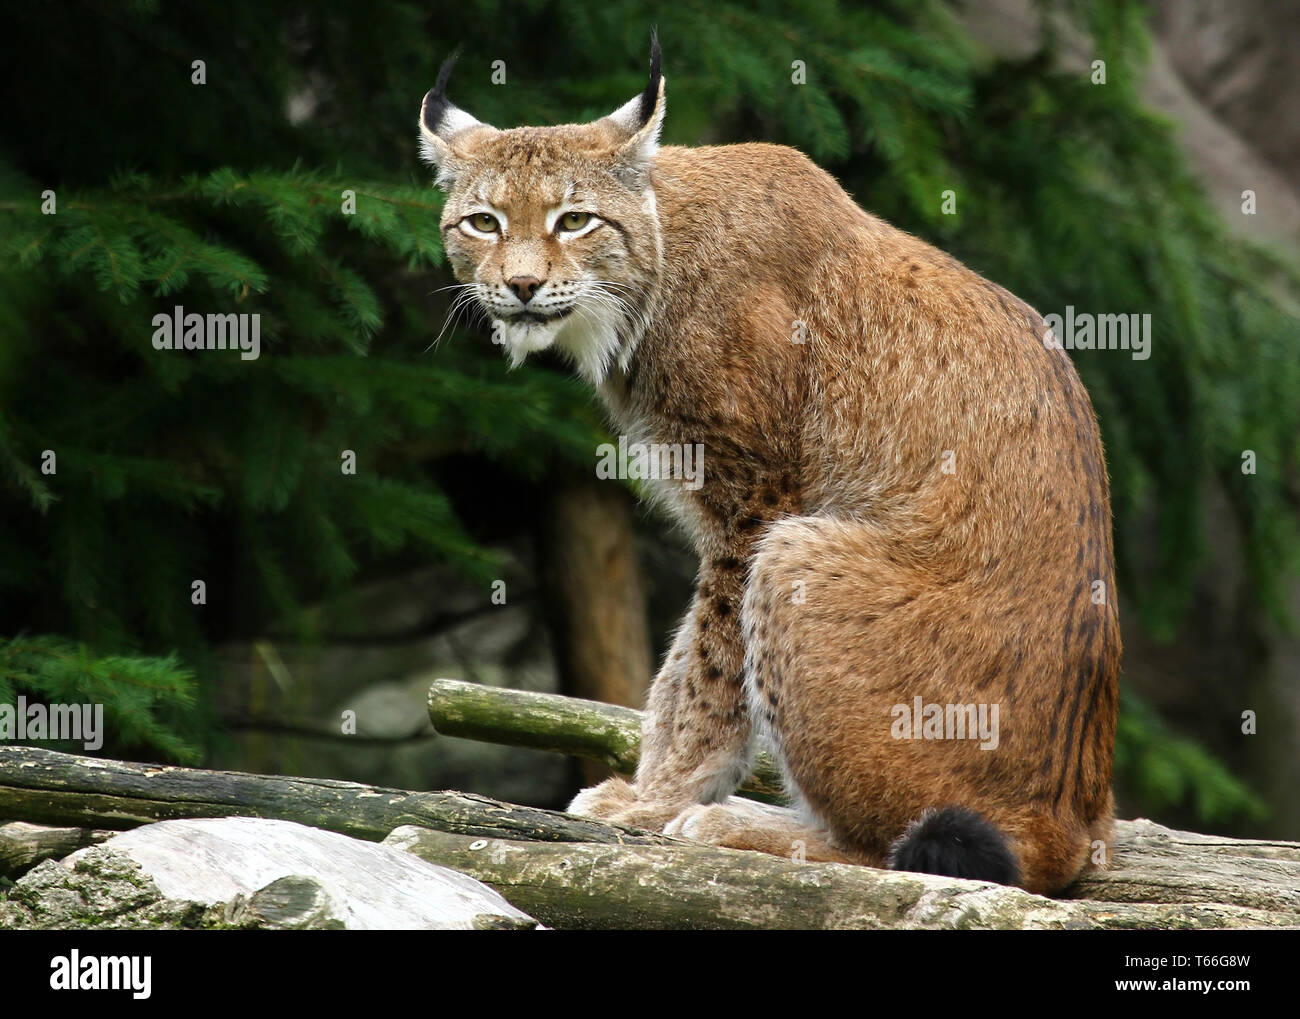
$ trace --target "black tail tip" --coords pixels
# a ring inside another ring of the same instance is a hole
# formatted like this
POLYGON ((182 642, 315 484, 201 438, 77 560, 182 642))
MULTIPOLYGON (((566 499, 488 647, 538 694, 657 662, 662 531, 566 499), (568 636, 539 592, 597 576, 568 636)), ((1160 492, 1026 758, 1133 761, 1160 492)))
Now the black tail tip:
POLYGON ((891 847, 888 860, 889 868, 1014 885, 1020 880, 1019 863, 1005 835, 974 810, 955 806, 926 810, 891 847))

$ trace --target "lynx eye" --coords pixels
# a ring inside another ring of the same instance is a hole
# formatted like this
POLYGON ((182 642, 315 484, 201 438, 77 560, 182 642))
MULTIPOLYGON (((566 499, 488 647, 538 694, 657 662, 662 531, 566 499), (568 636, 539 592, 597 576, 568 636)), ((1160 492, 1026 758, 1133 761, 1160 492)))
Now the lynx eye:
POLYGON ((568 231, 576 231, 581 229, 589 224, 592 218, 591 213, 571 211, 565 213, 561 216, 558 224, 561 230, 568 231))
POLYGON ((470 225, 476 230, 482 233, 494 233, 498 231, 499 225, 497 219, 492 215, 485 213, 476 213, 468 217, 470 225))

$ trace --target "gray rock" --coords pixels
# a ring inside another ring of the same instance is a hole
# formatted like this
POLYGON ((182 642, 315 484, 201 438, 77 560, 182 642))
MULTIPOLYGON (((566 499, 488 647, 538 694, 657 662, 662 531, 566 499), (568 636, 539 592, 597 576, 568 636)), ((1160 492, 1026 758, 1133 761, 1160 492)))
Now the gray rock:
POLYGON ((79 850, 60 862, 44 861, 15 884, 7 902, 0 902, 0 927, 60 929, 113 928, 425 929, 535 929, 538 924, 484 884, 455 870, 427 863, 400 850, 281 820, 232 817, 228 818, 163 821, 117 835, 101 845, 79 850))

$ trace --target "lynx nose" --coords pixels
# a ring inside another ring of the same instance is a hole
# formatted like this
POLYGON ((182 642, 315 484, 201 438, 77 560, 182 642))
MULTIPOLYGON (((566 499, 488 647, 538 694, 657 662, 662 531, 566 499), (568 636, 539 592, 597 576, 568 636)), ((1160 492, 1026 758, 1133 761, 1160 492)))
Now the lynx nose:
POLYGON ((527 303, 534 295, 536 291, 542 284, 535 276, 515 276, 508 280, 507 284, 522 302, 527 303))

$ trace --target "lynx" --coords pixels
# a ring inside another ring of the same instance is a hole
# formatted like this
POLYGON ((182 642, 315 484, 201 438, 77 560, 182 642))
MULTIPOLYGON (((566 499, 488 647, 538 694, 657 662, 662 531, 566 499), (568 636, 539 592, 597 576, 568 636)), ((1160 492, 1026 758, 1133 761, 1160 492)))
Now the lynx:
POLYGON ((702 484, 659 481, 660 496, 689 533, 700 560, 695 596, 650 691, 635 782, 614 778, 578 794, 570 811, 732 848, 986 880, 1052 893, 1108 858, 1114 804, 1110 789, 1121 648, 1114 583, 1108 481, 1095 415, 1069 358, 1031 307, 934 248, 861 210, 828 174, 794 149, 768 144, 660 148, 666 93, 657 38, 645 91, 592 124, 497 130, 448 101, 449 59, 421 106, 421 146, 447 196, 440 229, 463 298, 483 308, 513 365, 537 351, 555 350, 595 387, 616 429, 640 442, 704 449, 702 484), (770 747, 786 776, 792 807, 767 807, 732 796, 761 743, 770 747), (997 722, 996 738, 961 730, 977 722, 997 722))

